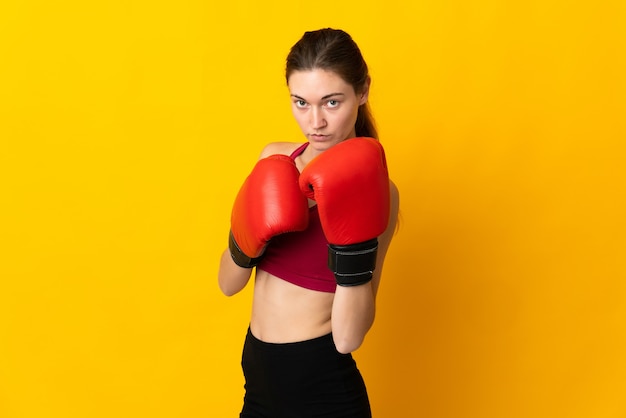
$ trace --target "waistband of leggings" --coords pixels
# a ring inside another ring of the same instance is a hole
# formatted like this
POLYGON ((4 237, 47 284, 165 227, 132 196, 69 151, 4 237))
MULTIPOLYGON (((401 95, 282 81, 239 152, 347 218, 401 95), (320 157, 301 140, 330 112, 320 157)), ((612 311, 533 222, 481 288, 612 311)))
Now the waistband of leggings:
POLYGON ((332 335, 332 332, 315 338, 295 342, 279 343, 266 342, 259 339, 253 335, 249 327, 248 327, 246 339, 247 339, 248 343, 260 349, 268 351, 285 352, 292 352, 313 351, 329 347, 336 351, 332 335))

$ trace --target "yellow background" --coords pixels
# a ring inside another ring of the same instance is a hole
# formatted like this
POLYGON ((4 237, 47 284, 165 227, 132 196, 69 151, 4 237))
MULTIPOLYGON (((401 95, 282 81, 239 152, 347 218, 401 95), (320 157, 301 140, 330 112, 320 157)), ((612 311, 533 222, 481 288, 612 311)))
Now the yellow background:
POLYGON ((380 291, 377 322, 356 357, 367 381, 375 417, 626 417, 626 245, 625 232, 626 8, 623 1, 376 1, 317 2, 293 1, 70 1, 4 0, 0 6, 0 418, 168 417, 236 417, 243 395, 240 354, 250 307, 250 288, 230 299, 220 294, 215 280, 219 255, 226 245, 232 199, 266 141, 302 140, 289 108, 283 73, 284 55, 305 30, 328 26, 345 28, 361 46, 373 76, 371 101, 393 176, 402 195, 400 230, 390 250, 380 291))

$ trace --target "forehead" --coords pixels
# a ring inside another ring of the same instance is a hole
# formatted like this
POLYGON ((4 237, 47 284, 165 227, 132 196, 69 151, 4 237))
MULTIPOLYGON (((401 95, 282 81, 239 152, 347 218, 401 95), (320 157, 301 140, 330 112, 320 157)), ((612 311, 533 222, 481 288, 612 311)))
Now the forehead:
POLYGON ((320 69, 313 69, 315 70, 295 71, 289 76, 288 85, 290 94, 295 95, 312 100, 317 98, 321 98, 330 94, 337 93, 341 93, 345 94, 354 93, 351 85, 345 82, 339 75, 334 72, 320 69))

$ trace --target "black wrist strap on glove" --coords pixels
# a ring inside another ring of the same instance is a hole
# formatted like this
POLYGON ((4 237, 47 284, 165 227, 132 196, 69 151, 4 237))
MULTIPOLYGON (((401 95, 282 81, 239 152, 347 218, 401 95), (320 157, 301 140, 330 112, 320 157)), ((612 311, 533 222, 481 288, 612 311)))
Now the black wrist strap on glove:
POLYGON ((356 286, 364 284, 372 280, 373 272, 376 266, 376 260, 378 245, 378 240, 375 238, 361 243, 349 245, 338 245, 328 244, 329 251, 328 266, 334 274, 338 285, 343 286, 356 286))
POLYGON ((262 260, 262 255, 256 258, 252 258, 246 255, 239 247, 231 231, 229 235, 229 248, 233 261, 239 266, 243 268, 251 268, 256 266, 262 260))

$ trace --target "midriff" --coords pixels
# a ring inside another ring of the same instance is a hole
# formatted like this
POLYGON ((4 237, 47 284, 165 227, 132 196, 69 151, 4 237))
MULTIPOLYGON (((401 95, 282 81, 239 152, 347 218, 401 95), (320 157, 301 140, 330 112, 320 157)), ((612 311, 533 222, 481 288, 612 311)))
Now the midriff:
POLYGON ((285 343, 303 341, 321 336, 331 332, 331 315, 334 293, 316 291, 303 288, 285 281, 260 269, 256 274, 250 327, 253 335, 263 341, 271 343, 285 343))

